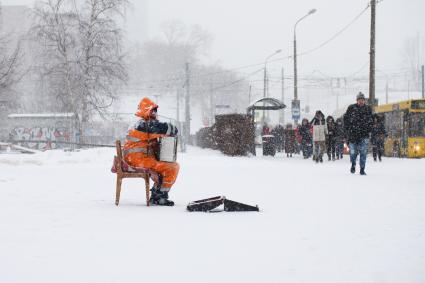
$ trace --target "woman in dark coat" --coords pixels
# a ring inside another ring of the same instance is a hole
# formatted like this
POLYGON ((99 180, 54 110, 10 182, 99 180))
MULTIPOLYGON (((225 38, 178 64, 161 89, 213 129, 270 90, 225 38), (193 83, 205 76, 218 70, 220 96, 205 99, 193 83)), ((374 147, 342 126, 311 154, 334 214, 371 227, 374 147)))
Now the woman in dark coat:
POLYGON ((274 139, 276 144, 277 150, 279 152, 281 152, 284 148, 284 132, 285 130, 283 126, 279 124, 272 130, 272 135, 276 136, 275 137, 274 139))
POLYGON ((301 137, 301 146, 303 154, 304 159, 306 159, 310 157, 312 150, 311 151, 312 145, 312 140, 311 127, 309 123, 308 119, 304 118, 301 125, 299 127, 299 131, 298 129, 299 134, 301 137))
POLYGON ((287 157, 292 157, 292 154, 295 153, 295 132, 293 128, 292 129, 292 124, 287 124, 284 135, 285 143, 285 152, 287 155, 287 157))
POLYGON ((342 159, 343 157, 344 141, 345 137, 343 124, 341 118, 338 118, 336 121, 335 136, 335 141, 336 155, 336 159, 342 159))
POLYGON ((328 116, 326 119, 327 126, 328 130, 328 133, 326 137, 326 145, 327 149, 328 161, 332 160, 335 161, 335 143, 336 125, 334 119, 332 116, 328 116))

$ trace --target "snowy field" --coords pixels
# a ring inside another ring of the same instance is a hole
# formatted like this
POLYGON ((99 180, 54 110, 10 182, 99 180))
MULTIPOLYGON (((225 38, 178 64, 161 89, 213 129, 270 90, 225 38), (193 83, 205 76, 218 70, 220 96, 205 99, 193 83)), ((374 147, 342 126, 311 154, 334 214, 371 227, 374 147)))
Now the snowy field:
POLYGON ((229 158, 215 151, 190 148, 188 153, 178 155, 182 170, 170 196, 176 203, 175 207, 145 207, 143 180, 124 180, 120 206, 114 206, 115 176, 110 171, 114 149, 94 149, 71 153, 59 151, 51 151, 33 155, 0 154, 0 283, 23 282, 216 282, 353 282, 357 283, 378 282, 425 282, 425 160, 384 159, 382 163, 373 163, 369 157, 366 169, 368 176, 350 175, 348 160, 315 164, 298 156, 291 159, 281 156, 275 157, 229 158), (188 213, 185 208, 188 202, 221 194, 232 200, 259 205, 261 212, 233 213, 188 213))

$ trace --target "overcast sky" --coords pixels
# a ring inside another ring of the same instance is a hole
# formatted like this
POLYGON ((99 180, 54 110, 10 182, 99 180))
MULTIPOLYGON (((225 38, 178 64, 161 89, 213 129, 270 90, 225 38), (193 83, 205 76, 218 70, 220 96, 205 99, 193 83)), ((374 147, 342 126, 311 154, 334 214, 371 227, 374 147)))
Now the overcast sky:
MULTIPOLYGON (((264 62, 265 58, 277 49, 283 49, 283 55, 293 55, 293 27, 295 22, 313 8, 317 9, 316 13, 308 17, 298 25, 297 32, 298 51, 302 52, 316 47, 331 37, 357 16, 368 4, 368 0, 216 0, 212 1, 190 0, 141 0, 132 2, 132 7, 128 10, 127 29, 132 40, 141 40, 145 38, 154 38, 160 36, 160 24, 166 20, 177 19, 189 24, 198 24, 211 32, 215 36, 210 55, 210 62, 217 62, 227 67, 235 67, 255 63, 264 62)), ((377 19, 377 68, 392 72, 402 64, 401 50, 406 37, 425 36, 425 0, 383 0, 378 4, 377 19)), ((342 34, 333 41, 317 51, 299 58, 299 73, 303 74, 318 70, 331 76, 344 76, 359 71, 368 61, 369 45, 370 9, 342 34)), ((292 60, 289 59, 270 64, 270 70, 278 73, 282 66, 292 72, 292 60)), ((3 5, 14 5, 21 4, 32 6, 33 0, 2 0, 3 5)), ((367 74, 367 67, 361 71, 367 74)), ((423 64, 424 58, 420 58, 423 64)))

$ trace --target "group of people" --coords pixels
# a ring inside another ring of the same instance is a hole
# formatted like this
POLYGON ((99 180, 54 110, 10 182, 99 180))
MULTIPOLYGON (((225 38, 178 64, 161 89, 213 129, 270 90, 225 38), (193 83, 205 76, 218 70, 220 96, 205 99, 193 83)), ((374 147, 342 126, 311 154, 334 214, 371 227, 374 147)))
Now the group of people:
MULTIPOLYGON (((350 149, 351 173, 355 173, 357 156, 360 155, 360 175, 366 175, 365 170, 366 158, 368 150, 369 136, 372 142, 374 160, 381 160, 386 132, 382 119, 378 116, 373 114, 370 106, 366 105, 365 97, 361 92, 357 96, 357 103, 350 105, 342 118, 335 119, 331 116, 326 117, 320 110, 316 111, 314 118, 310 121, 303 119, 301 125, 294 129, 290 123, 284 128, 280 124, 272 130, 264 125, 262 135, 274 135, 278 151, 285 150, 288 157, 300 150, 306 159, 312 156, 315 163, 323 162, 323 156, 326 151, 329 160, 342 159, 344 142, 348 143, 350 149)), ((158 160, 156 156, 159 146, 159 138, 167 136, 176 136, 178 132, 177 128, 172 124, 159 122, 157 118, 158 105, 146 97, 140 101, 136 115, 140 118, 128 131, 123 149, 124 161, 134 167, 140 167, 156 172, 159 176, 151 190, 150 202, 152 205, 173 206, 174 202, 168 199, 168 193, 176 180, 179 170, 179 165, 174 162, 165 162, 158 160)))
POLYGON ((285 129, 280 125, 271 130, 266 126, 263 127, 263 134, 274 134, 278 152, 284 150, 288 157, 292 157, 293 153, 301 151, 305 159, 312 158, 316 163, 323 162, 323 157, 326 152, 329 161, 334 161, 343 158, 344 143, 348 144, 350 151, 351 173, 355 173, 357 156, 360 155, 360 175, 366 175, 365 170, 366 158, 368 150, 369 138, 372 145, 372 149, 374 161, 382 161, 382 157, 384 149, 384 142, 387 135, 383 120, 379 115, 373 114, 370 106, 366 104, 366 100, 364 94, 360 92, 356 98, 356 103, 349 106, 343 117, 335 119, 333 116, 325 116, 322 111, 317 110, 312 120, 304 118, 299 126, 295 128, 290 124, 287 124, 285 129))

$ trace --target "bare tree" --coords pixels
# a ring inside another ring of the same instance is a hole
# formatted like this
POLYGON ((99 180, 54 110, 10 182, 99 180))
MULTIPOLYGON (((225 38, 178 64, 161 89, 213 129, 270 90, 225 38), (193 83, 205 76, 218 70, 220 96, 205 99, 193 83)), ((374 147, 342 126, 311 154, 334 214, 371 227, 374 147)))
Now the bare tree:
POLYGON ((79 14, 79 32, 81 43, 80 65, 82 73, 82 123, 88 122, 92 113, 96 112, 102 115, 105 109, 112 105, 112 103, 117 97, 117 91, 121 85, 127 80, 128 76, 124 62, 124 56, 122 44, 122 30, 117 26, 116 16, 122 16, 127 2, 126 0, 86 0, 84 5, 79 14))
POLYGON ((410 37, 406 39, 403 45, 402 52, 403 64, 408 70, 408 74, 411 85, 413 85, 415 89, 420 90, 421 88, 421 66, 425 57, 425 37, 418 35, 415 37, 410 37))
POLYGON ((13 45, 9 35, 4 35, 0 37, 0 95, 2 96, 7 95, 12 88, 21 80, 23 75, 22 64, 22 55, 23 57, 20 40, 15 47, 11 48, 13 45))
POLYGON ((43 77, 55 93, 56 101, 60 104, 59 108, 79 114, 82 124, 81 133, 82 135, 86 123, 90 121, 93 114, 97 113, 103 115, 116 97, 120 87, 127 79, 127 73, 124 61, 124 54, 122 46, 122 32, 117 23, 117 17, 122 16, 127 0, 85 0, 83 4, 79 6, 76 0, 46 0, 34 8, 37 23, 31 30, 41 48, 42 59, 39 66, 43 77))
POLYGON ((44 103, 49 101, 54 104, 51 107, 61 111, 67 111, 75 113, 79 113, 81 99, 78 94, 79 89, 78 50, 78 27, 77 16, 75 12, 66 0, 48 0, 50 1, 40 2, 34 7, 34 14, 36 19, 35 24, 31 29, 29 34, 39 45, 38 62, 34 69, 38 71, 42 81, 46 84, 47 93, 45 99, 38 99, 44 103))

